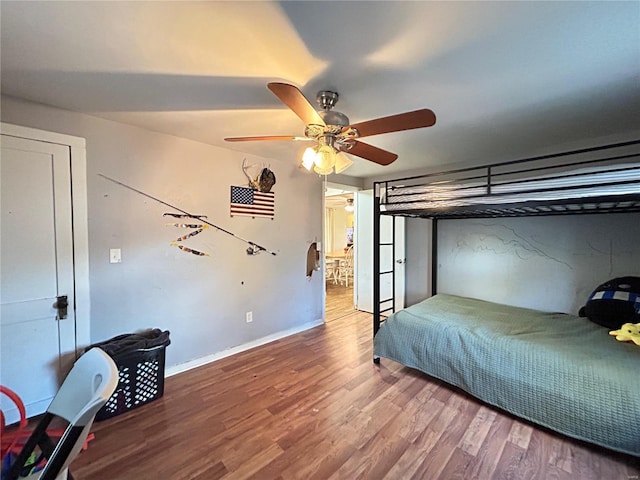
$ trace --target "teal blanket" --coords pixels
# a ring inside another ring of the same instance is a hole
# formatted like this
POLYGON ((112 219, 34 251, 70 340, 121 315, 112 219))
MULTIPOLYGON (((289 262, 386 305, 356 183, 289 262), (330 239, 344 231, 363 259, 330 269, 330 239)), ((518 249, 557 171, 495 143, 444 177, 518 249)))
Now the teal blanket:
POLYGON ((558 313, 549 313, 497 304, 468 298, 439 294, 391 316, 383 323, 374 340, 374 354, 422 371, 460 388, 480 399, 518 416, 570 436, 635 456, 640 456, 640 346, 616 341, 606 329, 584 318, 558 313))

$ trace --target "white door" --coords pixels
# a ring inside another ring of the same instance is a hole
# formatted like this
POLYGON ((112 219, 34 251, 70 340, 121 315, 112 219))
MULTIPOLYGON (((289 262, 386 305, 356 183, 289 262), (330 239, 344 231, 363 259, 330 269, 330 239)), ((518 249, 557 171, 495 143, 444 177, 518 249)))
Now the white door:
MULTIPOLYGON (((76 338, 74 311, 74 282, 70 155, 69 147, 61 145, 2 135, 0 166, 1 185, 0 300, 0 383, 16 392, 24 402, 29 417, 44 412, 55 394, 70 365, 75 359, 76 338), (57 297, 67 295, 68 306, 66 318, 62 318, 57 306, 57 297)), ((8 402, 2 405, 8 424, 18 420, 18 413, 8 402)))
MULTIPOLYGON (((373 263, 373 249, 374 245, 373 230, 373 190, 355 192, 355 211, 356 241, 357 247, 355 251, 356 277, 354 283, 354 288, 356 296, 356 309, 373 313, 373 284, 374 280, 373 263)), ((404 306, 405 284, 405 224, 403 216, 395 219, 395 251, 389 246, 381 246, 380 253, 381 271, 389 271, 394 267, 395 275, 382 275, 381 280, 381 300, 395 297, 395 311, 401 310, 404 306), (392 280, 395 276, 395 292, 393 292, 392 280)), ((389 216, 381 216, 381 243, 391 243, 393 223, 393 218, 389 216)), ((383 304, 382 309, 386 308, 388 304, 383 304)))

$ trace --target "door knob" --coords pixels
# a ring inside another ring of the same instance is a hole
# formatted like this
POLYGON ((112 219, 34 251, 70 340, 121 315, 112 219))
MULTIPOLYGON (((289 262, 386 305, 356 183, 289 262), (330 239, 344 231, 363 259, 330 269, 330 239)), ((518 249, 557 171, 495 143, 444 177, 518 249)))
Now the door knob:
POLYGON ((69 296, 66 295, 62 296, 58 296, 57 299, 55 306, 58 310, 58 320, 61 320, 67 318, 68 312, 68 297, 69 296))

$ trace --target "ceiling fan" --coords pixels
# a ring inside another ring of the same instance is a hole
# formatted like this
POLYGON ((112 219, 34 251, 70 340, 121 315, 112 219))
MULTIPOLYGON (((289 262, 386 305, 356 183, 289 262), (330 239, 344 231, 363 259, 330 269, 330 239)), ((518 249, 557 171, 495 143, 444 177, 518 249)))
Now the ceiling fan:
POLYGON ((397 155, 390 152, 359 141, 360 138, 386 133, 429 127, 435 124, 436 120, 435 114, 428 108, 375 119, 351 125, 347 116, 333 109, 339 98, 338 93, 330 91, 320 91, 315 98, 322 110, 316 110, 297 87, 284 83, 273 82, 268 84, 268 88, 306 124, 304 136, 257 136, 224 138, 228 142, 312 140, 317 144, 313 147, 307 148, 302 160, 302 165, 309 170, 313 167, 314 171, 320 174, 340 173, 354 163, 340 152, 345 152, 381 165, 388 165, 397 159, 397 155))

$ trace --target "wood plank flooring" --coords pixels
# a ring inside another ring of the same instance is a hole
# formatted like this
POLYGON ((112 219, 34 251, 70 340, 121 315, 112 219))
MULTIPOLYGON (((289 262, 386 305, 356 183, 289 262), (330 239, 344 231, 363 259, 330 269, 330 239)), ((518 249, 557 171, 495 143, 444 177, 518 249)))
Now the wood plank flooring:
POLYGON ((325 321, 328 322, 341 318, 344 316, 355 312, 354 305, 353 285, 351 284, 349 287, 331 282, 326 282, 326 302, 325 321))
POLYGON ((372 363, 371 316, 362 312, 354 312, 313 329, 166 379, 164 396, 140 408, 93 425, 96 438, 71 466, 76 480, 253 479, 535 479, 628 480, 640 478, 640 460, 571 440, 507 415, 421 373, 384 359, 379 367, 372 363))

